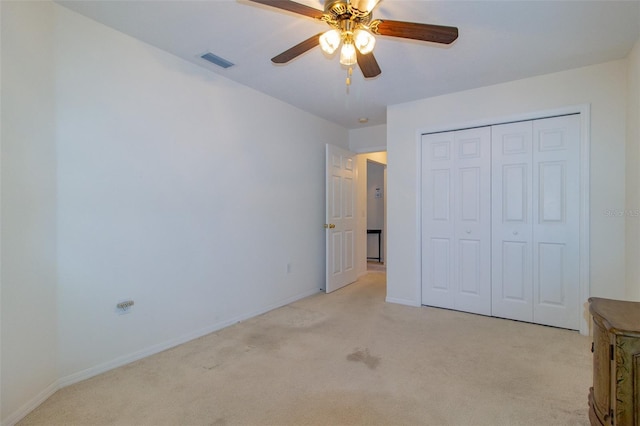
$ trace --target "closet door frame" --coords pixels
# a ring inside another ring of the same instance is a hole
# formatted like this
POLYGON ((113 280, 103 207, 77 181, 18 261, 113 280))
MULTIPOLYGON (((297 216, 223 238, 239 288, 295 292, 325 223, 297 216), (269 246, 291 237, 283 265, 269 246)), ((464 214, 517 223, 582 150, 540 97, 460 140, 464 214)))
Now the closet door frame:
MULTIPOLYGON (((561 108, 535 111, 526 113, 493 117, 475 121, 455 122, 418 129, 416 135, 417 152, 421 154, 422 144, 422 134, 453 131, 477 127, 489 126, 514 122, 542 119, 569 114, 580 114, 580 201, 579 205, 580 215, 579 233, 580 237, 579 250, 580 263, 579 302, 579 332, 583 335, 589 335, 589 316, 584 307, 587 306, 587 300, 590 296, 590 244, 589 215, 590 201, 589 197, 590 167, 590 129, 591 117, 590 104, 580 104, 561 108)), ((422 174, 421 165, 422 156, 418 154, 417 159, 418 172, 417 176, 418 200, 416 204, 419 234, 422 234, 420 219, 421 215, 421 178, 422 174)), ((417 238, 416 250, 418 262, 418 279, 416 283, 417 294, 422 295, 422 269, 421 265, 422 253, 422 243, 421 238, 417 238)))

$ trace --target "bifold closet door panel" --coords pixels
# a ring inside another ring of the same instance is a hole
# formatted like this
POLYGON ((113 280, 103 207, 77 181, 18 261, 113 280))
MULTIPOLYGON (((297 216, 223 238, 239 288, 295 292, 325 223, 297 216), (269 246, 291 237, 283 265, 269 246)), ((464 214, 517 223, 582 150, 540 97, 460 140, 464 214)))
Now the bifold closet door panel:
POLYGON ((533 255, 532 166, 533 162, 532 149, 533 123, 529 121, 492 126, 492 316, 531 322, 533 318, 533 271, 532 267, 533 255))
POLYGON ((523 122, 492 126, 492 315, 507 318, 572 329, 579 329, 579 263, 580 177, 579 173, 580 143, 580 115, 569 115, 523 122))
POLYGON ((422 170, 421 177, 422 304, 490 315, 491 309, 490 255, 490 184, 490 127, 431 134, 422 136, 421 157, 422 170))
POLYGON ((579 162, 580 154, 580 115, 570 115, 537 120, 533 124, 533 187, 535 203, 533 226, 533 322, 572 329, 579 329, 579 272, 580 176, 579 162))
POLYGON ((490 177, 491 151, 491 129, 487 127, 455 131, 454 138, 454 214, 454 240, 455 244, 454 263, 455 267, 454 278, 455 286, 454 309, 486 315, 491 315, 491 231, 491 181, 490 177))
POLYGON ((421 176, 421 232, 422 304, 450 309, 454 307, 454 265, 453 256, 455 245, 454 239, 453 190, 453 166, 454 132, 422 135, 421 154, 422 171, 421 176))

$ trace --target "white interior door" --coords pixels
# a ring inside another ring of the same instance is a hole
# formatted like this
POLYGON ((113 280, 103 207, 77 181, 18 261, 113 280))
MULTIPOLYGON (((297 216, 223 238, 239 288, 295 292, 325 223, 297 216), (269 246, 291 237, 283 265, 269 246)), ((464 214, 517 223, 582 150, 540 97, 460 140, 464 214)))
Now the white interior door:
POLYGON ((533 230, 532 197, 532 145, 533 125, 531 121, 492 126, 492 197, 493 201, 492 218, 492 315, 529 322, 533 322, 533 293, 532 278, 533 246, 532 235, 533 230))
POLYGON ((325 225, 326 231, 326 280, 325 291, 329 293, 355 281, 357 277, 356 262, 356 237, 355 233, 356 227, 355 204, 357 199, 355 182, 356 172, 355 154, 341 148, 327 144, 326 149, 326 220, 325 225))

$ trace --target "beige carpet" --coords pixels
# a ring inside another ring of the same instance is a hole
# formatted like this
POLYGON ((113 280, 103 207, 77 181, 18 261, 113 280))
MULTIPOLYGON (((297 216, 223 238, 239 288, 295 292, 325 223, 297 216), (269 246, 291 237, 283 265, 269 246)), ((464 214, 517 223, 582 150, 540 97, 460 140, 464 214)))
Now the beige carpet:
POLYGON ((331 294, 319 294, 140 361, 58 391, 19 424, 24 425, 388 425, 588 425, 587 393, 592 379, 590 339, 576 332, 432 308, 417 308, 385 303, 385 274, 371 273, 355 284, 331 294))

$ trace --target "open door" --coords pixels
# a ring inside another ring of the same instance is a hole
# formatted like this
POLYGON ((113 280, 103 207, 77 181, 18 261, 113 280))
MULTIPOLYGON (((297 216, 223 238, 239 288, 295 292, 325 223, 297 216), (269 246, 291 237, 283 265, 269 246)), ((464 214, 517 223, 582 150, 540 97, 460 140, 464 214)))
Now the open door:
POLYGON ((327 144, 326 149, 326 217, 325 227, 326 231, 326 278, 325 291, 329 293, 355 281, 357 277, 355 248, 356 244, 356 218, 355 214, 356 194, 355 180, 356 176, 356 167, 355 154, 341 148, 327 144))

